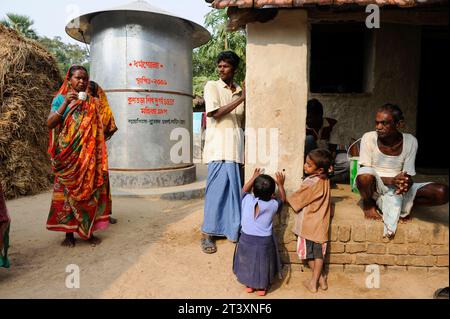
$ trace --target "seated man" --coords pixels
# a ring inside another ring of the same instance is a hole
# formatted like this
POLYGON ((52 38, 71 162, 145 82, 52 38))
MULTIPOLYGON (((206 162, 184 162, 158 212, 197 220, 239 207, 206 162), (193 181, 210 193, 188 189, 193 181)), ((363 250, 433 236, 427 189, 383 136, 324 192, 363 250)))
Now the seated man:
POLYGON ((448 202, 448 186, 436 183, 413 183, 412 176, 416 175, 415 168, 415 160, 418 144, 416 139, 412 134, 401 133, 399 129, 403 123, 403 114, 398 106, 391 104, 386 104, 379 108, 376 114, 376 130, 364 134, 361 141, 360 158, 360 168, 355 182, 363 201, 363 210, 366 218, 373 219, 381 219, 377 211, 377 206, 381 210, 385 226, 384 235, 389 238, 395 234, 399 218, 408 216, 413 205, 442 205, 448 202))
POLYGON ((337 122, 337 120, 331 118, 323 117, 323 107, 320 101, 316 99, 310 99, 307 104, 306 134, 305 147, 305 157, 312 150, 318 148, 323 148, 327 149, 332 153, 334 161, 334 175, 331 179, 332 182, 339 182, 348 181, 349 177, 349 163, 344 146, 337 143, 336 137, 333 133, 333 129, 337 122))

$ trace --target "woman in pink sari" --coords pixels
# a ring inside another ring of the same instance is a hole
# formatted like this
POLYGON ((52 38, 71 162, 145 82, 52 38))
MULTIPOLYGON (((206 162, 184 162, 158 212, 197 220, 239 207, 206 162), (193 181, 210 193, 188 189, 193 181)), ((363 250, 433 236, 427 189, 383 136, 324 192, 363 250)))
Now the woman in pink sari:
POLYGON ((6 207, 5 199, 4 197, 2 188, 0 183, 0 267, 9 268, 9 261, 7 257, 8 248, 9 244, 9 237, 10 219, 6 207))

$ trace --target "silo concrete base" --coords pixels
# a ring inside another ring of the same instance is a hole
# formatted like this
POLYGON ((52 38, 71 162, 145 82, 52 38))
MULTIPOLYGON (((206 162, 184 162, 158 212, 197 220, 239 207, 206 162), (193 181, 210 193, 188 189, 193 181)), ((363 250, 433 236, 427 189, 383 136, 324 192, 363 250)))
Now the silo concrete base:
POLYGON ((113 188, 140 189, 167 187, 177 186, 189 184, 195 182, 196 178, 196 169, 195 165, 174 169, 166 169, 147 171, 129 171, 115 170, 113 169, 109 171, 110 183, 113 188))
POLYGON ((189 184, 177 186, 153 188, 133 188, 135 189, 114 187, 111 188, 111 193, 114 198, 122 198, 120 197, 129 198, 140 198, 156 200, 187 200, 204 198, 204 196, 208 171, 207 165, 203 164, 196 164, 196 178, 195 182, 189 184))

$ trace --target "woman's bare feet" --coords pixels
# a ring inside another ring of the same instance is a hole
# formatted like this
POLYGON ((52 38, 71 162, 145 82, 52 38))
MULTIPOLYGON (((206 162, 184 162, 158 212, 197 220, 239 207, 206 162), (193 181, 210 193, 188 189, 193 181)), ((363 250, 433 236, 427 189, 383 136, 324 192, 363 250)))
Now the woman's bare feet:
POLYGON ((110 216, 109 219, 109 223, 112 224, 116 224, 117 223, 117 219, 110 216))
POLYGON ((101 243, 101 240, 93 235, 91 235, 91 236, 88 240, 92 247, 94 247, 101 243))
POLYGON ((303 280, 303 285, 311 292, 313 293, 317 293, 317 288, 316 284, 313 283, 309 280, 305 280, 304 282, 303 280))
POLYGON ((328 288, 327 280, 327 276, 321 275, 319 278, 319 285, 320 289, 325 290, 329 289, 328 288))
POLYGON ((75 245, 76 241, 73 233, 66 233, 66 236, 64 240, 61 244, 62 246, 67 247, 75 247, 75 245))

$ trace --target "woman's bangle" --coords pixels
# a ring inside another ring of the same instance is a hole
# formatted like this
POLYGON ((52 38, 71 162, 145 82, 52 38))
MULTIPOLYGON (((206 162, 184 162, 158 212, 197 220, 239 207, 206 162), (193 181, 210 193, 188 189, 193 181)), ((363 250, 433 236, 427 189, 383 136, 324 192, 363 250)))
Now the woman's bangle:
POLYGON ((63 116, 63 114, 61 114, 57 111, 59 110, 57 110, 54 112, 62 118, 63 116))

